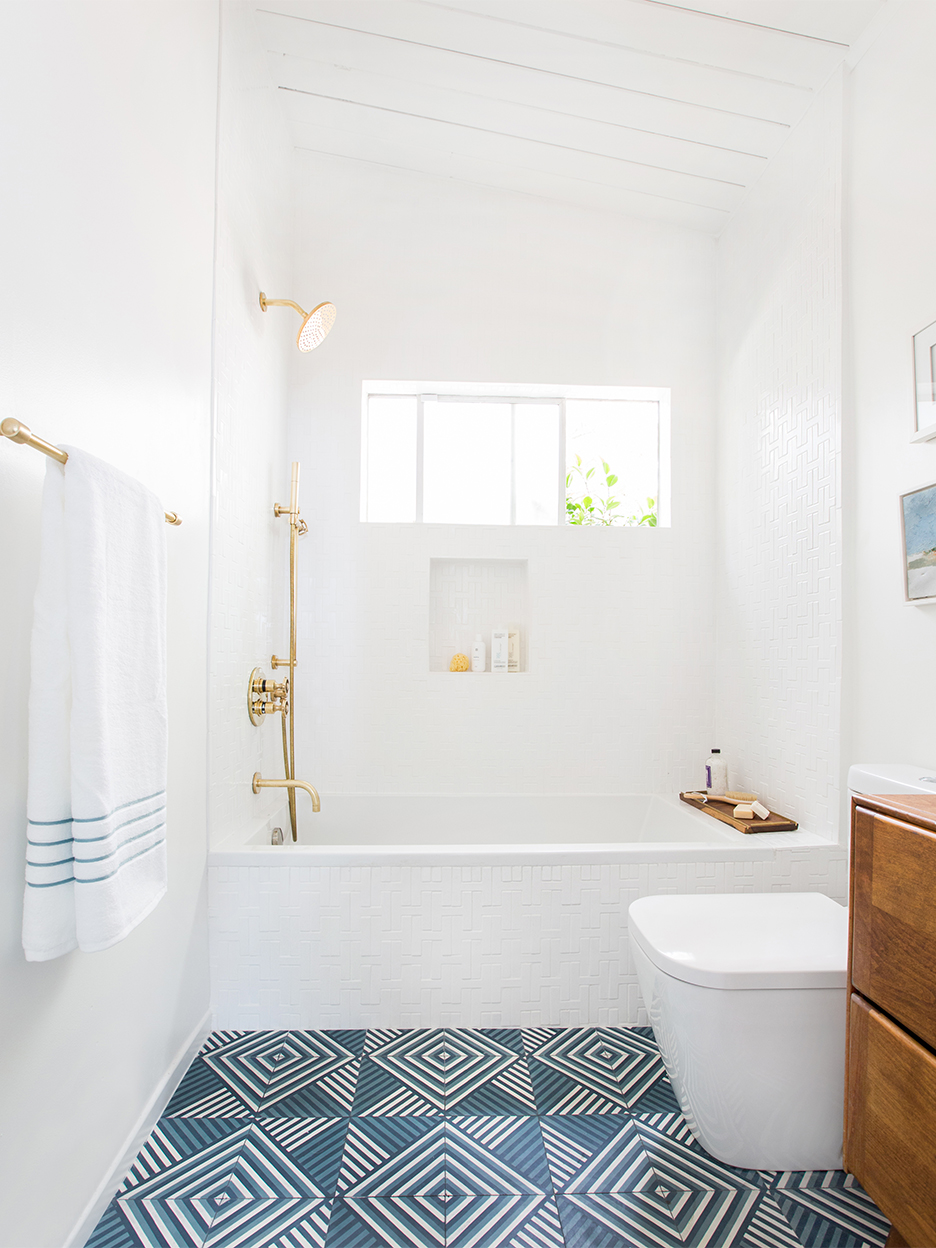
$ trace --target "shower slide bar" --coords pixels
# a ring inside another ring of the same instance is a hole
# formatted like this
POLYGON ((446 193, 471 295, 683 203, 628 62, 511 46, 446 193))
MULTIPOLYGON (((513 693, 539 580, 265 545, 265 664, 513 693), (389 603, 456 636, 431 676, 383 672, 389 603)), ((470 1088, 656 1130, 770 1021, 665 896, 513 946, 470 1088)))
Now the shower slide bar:
MULTIPOLYGON (((18 420, 11 418, 5 418, 0 424, 0 434, 14 442, 32 447, 64 465, 68 459, 68 453, 32 433, 28 427, 18 420)), ((164 512, 165 519, 168 524, 178 527, 182 522, 177 513, 173 512, 164 512)))

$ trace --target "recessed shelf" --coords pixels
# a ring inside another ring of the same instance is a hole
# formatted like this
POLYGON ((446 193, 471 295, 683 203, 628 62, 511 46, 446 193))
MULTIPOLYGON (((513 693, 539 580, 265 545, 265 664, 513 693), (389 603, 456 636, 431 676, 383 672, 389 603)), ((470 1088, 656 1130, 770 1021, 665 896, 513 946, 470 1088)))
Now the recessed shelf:
POLYGON ((520 633, 520 674, 529 669, 529 604, 527 559, 459 559, 431 558, 430 563, 429 627, 429 671, 456 675, 479 675, 479 673, 449 673, 449 667, 453 654, 460 653, 470 656, 476 633, 481 633, 486 646, 486 674, 491 675, 491 630, 497 626, 517 626, 520 633))

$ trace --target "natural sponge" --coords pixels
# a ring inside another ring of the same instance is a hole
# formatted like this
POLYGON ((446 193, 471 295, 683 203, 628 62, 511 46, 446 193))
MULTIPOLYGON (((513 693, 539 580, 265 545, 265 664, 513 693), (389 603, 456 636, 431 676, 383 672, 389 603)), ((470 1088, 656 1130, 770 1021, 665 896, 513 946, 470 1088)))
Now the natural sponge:
POLYGON ((460 653, 456 653, 451 660, 449 670, 452 672, 461 672, 468 671, 470 667, 470 663, 468 657, 464 654, 460 653))

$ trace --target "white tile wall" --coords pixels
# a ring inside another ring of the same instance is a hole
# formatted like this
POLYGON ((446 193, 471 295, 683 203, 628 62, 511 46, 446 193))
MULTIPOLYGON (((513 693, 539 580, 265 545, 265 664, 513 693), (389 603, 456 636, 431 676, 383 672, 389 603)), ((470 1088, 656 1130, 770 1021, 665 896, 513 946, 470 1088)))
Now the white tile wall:
POLYGON ((847 886, 845 851, 833 847, 777 850, 762 860, 586 866, 515 866, 209 867, 214 1025, 219 1028, 640 1025, 646 1021, 627 940, 627 907, 632 900, 648 894, 820 891, 844 904, 847 886))
POLYGON ((669 793, 698 782, 714 724, 713 454, 714 244, 699 235, 433 178, 300 153, 298 287, 335 301, 339 318, 325 345, 293 366, 291 446, 315 475, 306 513, 312 530, 303 550, 300 593, 302 674, 297 719, 297 769, 328 793, 420 792, 669 793), (609 529, 377 524, 359 522, 361 383, 374 377, 672 387, 673 523, 669 529, 609 529), (530 671, 500 685, 429 672, 429 560, 526 560, 530 611, 530 671))
POLYGON ((221 7, 222 26, 215 321, 215 376, 210 607, 209 744, 210 774, 209 823, 214 840, 220 831, 248 835, 282 801, 274 794, 252 795, 249 784, 252 773, 283 774, 278 722, 253 728, 245 711, 249 671, 259 664, 269 672, 269 655, 285 645, 283 602, 288 544, 287 521, 273 518, 272 503, 288 500, 290 470, 285 445, 287 359, 295 338, 294 315, 282 309, 263 313, 257 301, 261 288, 272 297, 291 297, 289 230, 290 156, 276 98, 255 32, 253 7, 238 0, 225 0, 221 7))
POLYGON ((759 791, 773 808, 792 815, 804 828, 834 837, 838 831, 839 711, 841 624, 841 498, 839 485, 841 442, 841 81, 837 78, 828 85, 731 222, 719 242, 719 281, 721 394, 718 462, 719 566, 717 742, 729 758, 731 784, 759 791))

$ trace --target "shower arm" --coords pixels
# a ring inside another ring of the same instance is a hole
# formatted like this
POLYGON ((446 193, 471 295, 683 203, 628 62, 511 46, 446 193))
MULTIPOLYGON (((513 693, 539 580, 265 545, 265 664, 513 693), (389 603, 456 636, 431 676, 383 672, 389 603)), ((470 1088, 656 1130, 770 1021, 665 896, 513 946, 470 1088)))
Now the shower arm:
POLYGON ((252 782, 252 791, 257 794, 263 788, 287 788, 293 798, 296 789, 302 789, 310 795, 313 812, 320 813, 320 801, 318 793, 314 786, 306 782, 290 778, 284 779, 263 779, 260 773, 255 773, 252 782))
POLYGON ((284 306, 291 307, 304 318, 307 318, 309 314, 299 305, 292 300, 284 299, 268 299, 261 291, 260 298, 260 306, 265 311, 272 306, 284 306))

